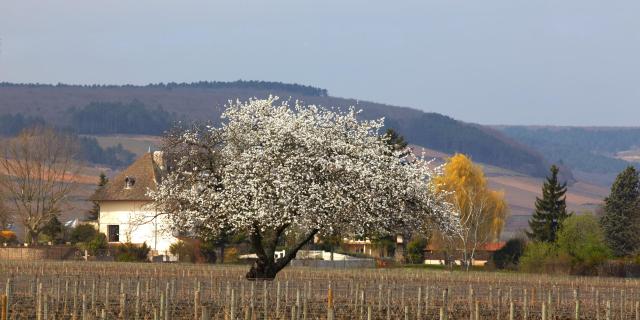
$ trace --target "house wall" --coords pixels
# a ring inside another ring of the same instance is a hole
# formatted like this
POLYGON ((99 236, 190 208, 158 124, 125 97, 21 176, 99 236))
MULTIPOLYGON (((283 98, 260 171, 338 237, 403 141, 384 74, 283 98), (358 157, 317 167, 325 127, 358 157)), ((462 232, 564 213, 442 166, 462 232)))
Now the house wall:
POLYGON ((108 236, 108 225, 119 225, 119 242, 122 243, 130 242, 136 244, 146 243, 153 250, 155 255, 169 254, 169 246, 179 240, 172 236, 169 224, 160 217, 155 217, 156 211, 148 205, 151 203, 147 201, 100 201, 99 231, 108 236))

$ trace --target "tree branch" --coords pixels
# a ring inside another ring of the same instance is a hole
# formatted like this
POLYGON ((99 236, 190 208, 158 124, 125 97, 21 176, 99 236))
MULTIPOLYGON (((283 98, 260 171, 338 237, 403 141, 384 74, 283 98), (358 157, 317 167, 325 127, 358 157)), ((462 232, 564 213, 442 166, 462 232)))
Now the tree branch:
POLYGON ((312 229, 299 243, 289 250, 285 256, 277 261, 276 266, 276 270, 278 271, 285 267, 296 255, 299 250, 307 243, 312 240, 315 235, 319 232, 319 229, 312 229))

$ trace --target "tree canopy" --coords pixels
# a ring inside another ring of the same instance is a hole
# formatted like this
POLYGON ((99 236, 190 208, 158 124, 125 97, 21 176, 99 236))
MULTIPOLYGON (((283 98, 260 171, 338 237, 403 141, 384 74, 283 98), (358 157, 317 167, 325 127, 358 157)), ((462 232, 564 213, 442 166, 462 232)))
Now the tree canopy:
POLYGON ((567 187, 566 183, 560 183, 558 178, 559 168, 553 164, 550 169, 551 174, 544 183, 542 190, 542 198, 536 198, 535 211, 529 221, 530 231, 526 232, 530 240, 546 242, 554 242, 561 227, 564 220, 571 215, 566 210, 566 195, 567 187))
POLYGON ((437 174, 422 158, 409 162, 398 158, 398 152, 390 153, 387 137, 379 133, 384 121, 358 121, 356 111, 336 112, 315 106, 293 105, 270 98, 231 103, 224 113, 222 126, 196 125, 190 128, 177 128, 167 135, 163 149, 167 157, 169 173, 152 195, 162 212, 167 212, 174 225, 186 232, 226 230, 247 233, 259 259, 246 276, 252 278, 273 278, 295 255, 299 249, 317 234, 325 235, 341 234, 359 236, 374 232, 424 228, 426 221, 448 234, 458 229, 457 215, 452 205, 446 201, 447 192, 437 192, 432 180, 437 174), (293 232, 302 235, 297 243, 287 248, 285 257, 276 261, 273 253, 283 234, 293 232))
POLYGON ((610 195, 604 200, 604 214, 601 220, 607 243, 617 257, 635 253, 640 247, 640 179, 637 171, 634 167, 629 166, 618 175, 611 188, 610 195))
POLYGON ((466 156, 462 154, 456 154, 448 160, 444 167, 443 174, 435 178, 438 188, 448 193, 448 199, 460 214, 461 230, 459 237, 450 239, 455 240, 451 245, 463 252, 465 261, 470 263, 478 246, 498 239, 502 230, 508 211, 508 207, 503 192, 490 189, 483 171, 481 167, 475 164, 466 156))

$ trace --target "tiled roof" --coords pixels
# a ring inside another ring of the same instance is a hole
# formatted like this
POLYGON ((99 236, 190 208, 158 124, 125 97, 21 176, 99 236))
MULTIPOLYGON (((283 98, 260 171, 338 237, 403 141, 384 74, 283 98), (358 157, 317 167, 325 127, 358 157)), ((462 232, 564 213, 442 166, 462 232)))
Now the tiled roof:
POLYGON ((153 153, 146 153, 127 168, 114 177, 102 188, 96 191, 91 200, 95 201, 130 200, 128 201, 136 200, 147 201, 151 200, 147 194, 149 190, 157 190, 157 185, 160 180, 160 168, 154 161, 153 153), (126 185, 127 178, 134 183, 126 185))

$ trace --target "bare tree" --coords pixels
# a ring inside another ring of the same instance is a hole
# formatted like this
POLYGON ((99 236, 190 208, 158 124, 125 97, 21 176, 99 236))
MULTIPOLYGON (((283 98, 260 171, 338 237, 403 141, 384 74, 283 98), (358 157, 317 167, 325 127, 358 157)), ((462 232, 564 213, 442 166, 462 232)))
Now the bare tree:
MULTIPOLYGON (((6 200, 1 190, 0 191, 0 230, 7 228, 7 227, 11 221, 11 217, 5 203, 6 200)), ((0 172, 0 180, 5 178, 0 172)))
POLYGON ((35 244, 43 227, 50 219, 59 215, 64 207, 68 202, 68 197, 76 185, 75 180, 81 168, 74 158, 76 153, 76 140, 72 137, 48 128, 34 128, 24 130, 20 135, 7 141, 3 151, 4 155, 0 160, 0 168, 6 176, 0 180, 0 191, 6 196, 10 212, 15 220, 24 226, 30 243, 35 244))

